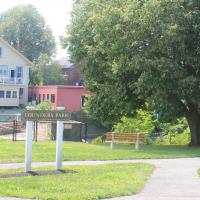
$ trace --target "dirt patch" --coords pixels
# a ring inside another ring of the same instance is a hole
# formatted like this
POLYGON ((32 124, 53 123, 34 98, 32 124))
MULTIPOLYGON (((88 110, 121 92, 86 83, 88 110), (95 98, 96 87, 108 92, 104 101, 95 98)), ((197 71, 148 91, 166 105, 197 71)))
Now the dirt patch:
POLYGON ((48 170, 43 171, 36 171, 24 172, 9 174, 2 174, 1 173, 0 178, 6 178, 17 177, 32 176, 44 176, 48 175, 63 174, 72 173, 70 174, 78 173, 78 172, 71 170, 48 170))

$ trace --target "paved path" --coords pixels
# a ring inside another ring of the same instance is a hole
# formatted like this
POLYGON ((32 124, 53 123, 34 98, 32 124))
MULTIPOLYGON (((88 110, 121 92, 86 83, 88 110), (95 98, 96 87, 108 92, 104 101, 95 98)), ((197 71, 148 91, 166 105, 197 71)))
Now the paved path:
MULTIPOLYGON (((200 158, 187 158, 183 159, 157 159, 135 160, 130 160, 108 161, 71 161, 63 162, 63 165, 95 165, 99 164, 122 163, 139 163, 137 162, 150 163, 155 164, 157 168, 156 169, 147 183, 145 187, 142 192, 137 195, 126 197, 113 198, 109 200, 200 200, 200 179, 197 174, 197 169, 200 168, 200 158)), ((19 168, 23 167, 23 164, 0 164, 0 169, 19 168)), ((46 166, 51 166, 55 164, 52 161, 47 163, 33 163, 33 167, 46 166)), ((0 198, 0 200, 16 200, 16 198, 0 198)))

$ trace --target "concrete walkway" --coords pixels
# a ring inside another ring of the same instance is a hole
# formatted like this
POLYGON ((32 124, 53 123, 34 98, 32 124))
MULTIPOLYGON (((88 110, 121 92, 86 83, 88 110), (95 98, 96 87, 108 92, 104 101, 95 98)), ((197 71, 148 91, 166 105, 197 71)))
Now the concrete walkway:
MULTIPOLYGON (((186 158, 184 159, 157 159, 135 160, 130 160, 108 161, 71 161, 63 162, 63 165, 96 165, 100 164, 121 163, 152 163, 157 167, 142 192, 137 195, 125 197, 113 198, 109 200, 200 200, 200 179, 197 174, 197 169, 200 168, 200 158, 186 158)), ((22 168, 24 164, 17 163, 19 164, 0 164, 0 169, 22 168)), ((47 163, 33 163, 33 167, 47 166, 51 166, 55 164, 52 161, 47 163)), ((3 196, 0 200, 16 200, 16 198, 4 198, 3 196)))

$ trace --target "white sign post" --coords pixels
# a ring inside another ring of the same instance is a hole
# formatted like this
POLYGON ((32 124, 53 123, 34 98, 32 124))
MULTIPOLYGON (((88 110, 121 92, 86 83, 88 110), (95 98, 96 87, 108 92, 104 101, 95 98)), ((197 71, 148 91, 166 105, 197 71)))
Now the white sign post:
POLYGON ((25 172, 28 172, 32 170, 31 164, 32 162, 32 147, 33 131, 33 122, 31 121, 27 121, 26 124, 26 145, 25 160, 25 172))
POLYGON ((57 127, 56 142, 56 170, 60 170, 62 166, 62 152, 63 136, 64 125, 63 121, 57 121, 57 127))
POLYGON ((25 159, 25 172, 28 172, 32 170, 31 164, 32 162, 32 150, 33 130, 33 121, 38 120, 42 120, 53 121, 57 120, 57 130, 56 149, 56 170, 60 170, 62 166, 62 145, 63 141, 64 121, 70 118, 70 116, 68 112, 63 110, 63 107, 61 107, 56 111, 38 111, 36 110, 26 111, 22 113, 22 119, 26 120, 26 140, 25 159))

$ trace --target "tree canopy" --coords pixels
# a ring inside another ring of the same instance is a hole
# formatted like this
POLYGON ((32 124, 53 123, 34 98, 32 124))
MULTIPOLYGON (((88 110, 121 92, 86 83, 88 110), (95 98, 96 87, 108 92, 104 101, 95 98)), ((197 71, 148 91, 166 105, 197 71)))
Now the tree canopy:
POLYGON ((171 1, 163 0, 112 0, 108 1, 104 0, 80 0, 74 5, 71 23, 67 28, 67 35, 62 41, 64 47, 67 47, 71 55, 72 61, 81 63, 84 67, 84 71, 85 78, 88 83, 88 88, 97 94, 90 99, 89 107, 94 116, 104 121, 108 121, 113 122, 118 120, 124 115, 132 115, 137 108, 142 106, 144 102, 148 102, 156 111, 174 118, 182 116, 186 116, 192 135, 191 140, 191 144, 196 145, 200 145, 200 67, 200 6, 197 0, 182 1, 178 0, 171 1))
POLYGON ((13 46, 29 59, 32 61, 38 58, 41 53, 44 53, 50 56, 55 52, 55 40, 52 34, 51 30, 45 23, 44 19, 33 5, 23 5, 21 6, 14 7, 3 13, 0 16, 0 35, 13 46))
POLYGON ((63 75, 61 67, 58 62, 54 61, 45 54, 41 54, 39 58, 38 59, 34 61, 33 65, 30 71, 30 84, 33 85, 56 85, 61 84, 61 86, 64 82, 64 75, 63 75))

